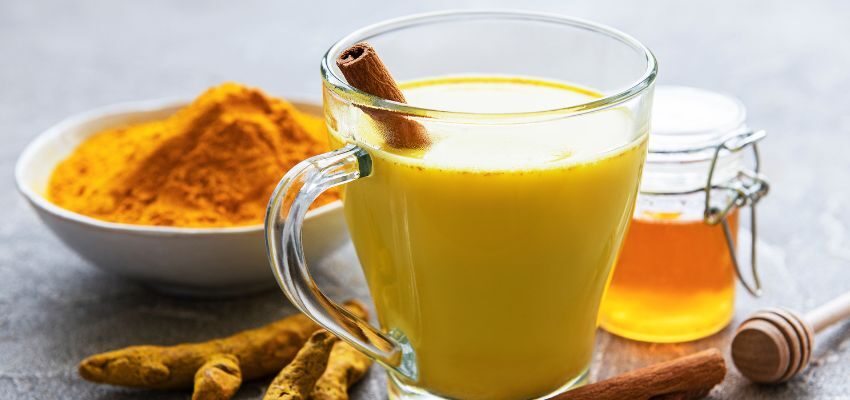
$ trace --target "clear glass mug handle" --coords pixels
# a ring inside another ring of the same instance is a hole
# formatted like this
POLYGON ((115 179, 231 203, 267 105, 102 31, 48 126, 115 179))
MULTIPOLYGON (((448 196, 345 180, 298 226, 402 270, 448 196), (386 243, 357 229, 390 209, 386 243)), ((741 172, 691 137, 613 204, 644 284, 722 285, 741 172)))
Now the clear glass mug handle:
POLYGON ((403 366, 403 353, 409 352, 395 340, 331 300, 322 293, 314 281, 306 265, 302 242, 302 225, 309 207, 318 195, 329 188, 369 176, 372 166, 370 156, 358 146, 350 144, 341 149, 309 158, 296 165, 282 179, 272 195, 266 214, 266 243, 269 260, 278 283, 291 302, 300 310, 326 329, 385 366, 414 381, 416 375, 403 366))

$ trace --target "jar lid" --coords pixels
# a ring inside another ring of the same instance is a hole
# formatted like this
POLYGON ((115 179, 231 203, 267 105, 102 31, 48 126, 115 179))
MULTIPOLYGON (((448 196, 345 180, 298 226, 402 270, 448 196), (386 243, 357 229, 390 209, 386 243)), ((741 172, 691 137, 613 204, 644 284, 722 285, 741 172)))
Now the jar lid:
POLYGON ((746 117, 746 110, 743 104, 735 97, 703 89, 680 86, 659 86, 655 89, 652 119, 652 132, 650 136, 649 152, 670 152, 694 150, 718 145, 726 136, 743 128, 746 117))
POLYGON ((723 138, 731 132, 737 131, 743 126, 747 116, 747 110, 738 98, 708 90, 682 86, 658 86, 655 90, 654 102, 652 112, 652 134, 649 139, 649 152, 664 152, 679 151, 718 145, 723 138))
MULTIPOLYGON (((649 139, 648 154, 641 186, 642 192, 655 193, 677 193, 700 190, 706 187, 711 161, 718 145, 731 136, 746 131, 746 108, 737 98, 708 90, 681 86, 658 86, 655 91, 652 115, 652 129, 649 139)), ((741 153, 734 153, 723 150, 719 155, 712 181, 721 182, 734 178, 743 167, 741 153)))

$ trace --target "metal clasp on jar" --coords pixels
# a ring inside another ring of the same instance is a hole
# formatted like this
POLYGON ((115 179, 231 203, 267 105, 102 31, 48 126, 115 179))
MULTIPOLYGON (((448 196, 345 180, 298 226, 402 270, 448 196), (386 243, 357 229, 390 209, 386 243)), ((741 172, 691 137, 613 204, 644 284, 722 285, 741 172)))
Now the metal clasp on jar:
POLYGON ((761 163, 757 143, 767 135, 764 130, 737 133, 728 137, 715 147, 705 188, 705 199, 704 222, 710 225, 721 224, 736 274, 744 287, 754 296, 760 296, 762 287, 757 268, 757 238, 756 205, 769 191, 769 184, 766 178, 760 174, 761 163), (736 252, 732 234, 727 218, 730 212, 737 208, 742 208, 746 206, 750 206, 751 226, 751 271, 753 279, 752 285, 744 279, 736 252), (738 172, 737 177, 726 182, 714 184, 713 178, 721 153, 725 151, 733 153, 742 151, 750 147, 753 153, 754 165, 752 170, 743 169, 738 172), (729 195, 725 203, 718 207, 711 204, 712 191, 726 191, 729 195))

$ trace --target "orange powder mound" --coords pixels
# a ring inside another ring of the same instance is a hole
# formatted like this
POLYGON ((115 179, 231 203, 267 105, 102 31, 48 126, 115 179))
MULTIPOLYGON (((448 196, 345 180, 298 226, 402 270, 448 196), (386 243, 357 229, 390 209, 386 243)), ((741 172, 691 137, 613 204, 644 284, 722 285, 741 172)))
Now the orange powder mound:
MULTIPOLYGON (((65 160, 55 168, 47 189, 48 198, 57 205, 75 212, 103 220, 131 224, 188 227, 227 227, 261 223, 272 191, 286 171, 302 160, 328 150, 326 127, 321 119, 301 113, 284 100, 270 97, 258 90, 230 82, 210 89, 170 118, 101 132, 87 139, 65 160)), ((322 193, 313 206, 323 205, 339 198, 337 190, 322 193)))

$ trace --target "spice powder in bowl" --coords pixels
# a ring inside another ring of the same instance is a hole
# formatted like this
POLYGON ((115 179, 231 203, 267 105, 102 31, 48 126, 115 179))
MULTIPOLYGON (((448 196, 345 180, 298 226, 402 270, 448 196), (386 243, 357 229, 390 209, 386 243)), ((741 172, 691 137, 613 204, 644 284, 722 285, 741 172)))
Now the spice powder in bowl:
MULTIPOLYGON (((283 174, 297 163, 313 155, 325 152, 328 148, 326 127, 320 118, 300 113, 286 101, 268 96, 259 90, 232 83, 225 83, 208 91, 167 119, 104 131, 89 138, 55 169, 48 184, 47 195, 50 201, 66 209, 101 220, 128 224, 185 227, 225 227, 261 224, 270 195, 283 174)), ((317 207, 339 199, 338 191, 332 190, 322 194, 312 206, 317 207)))

